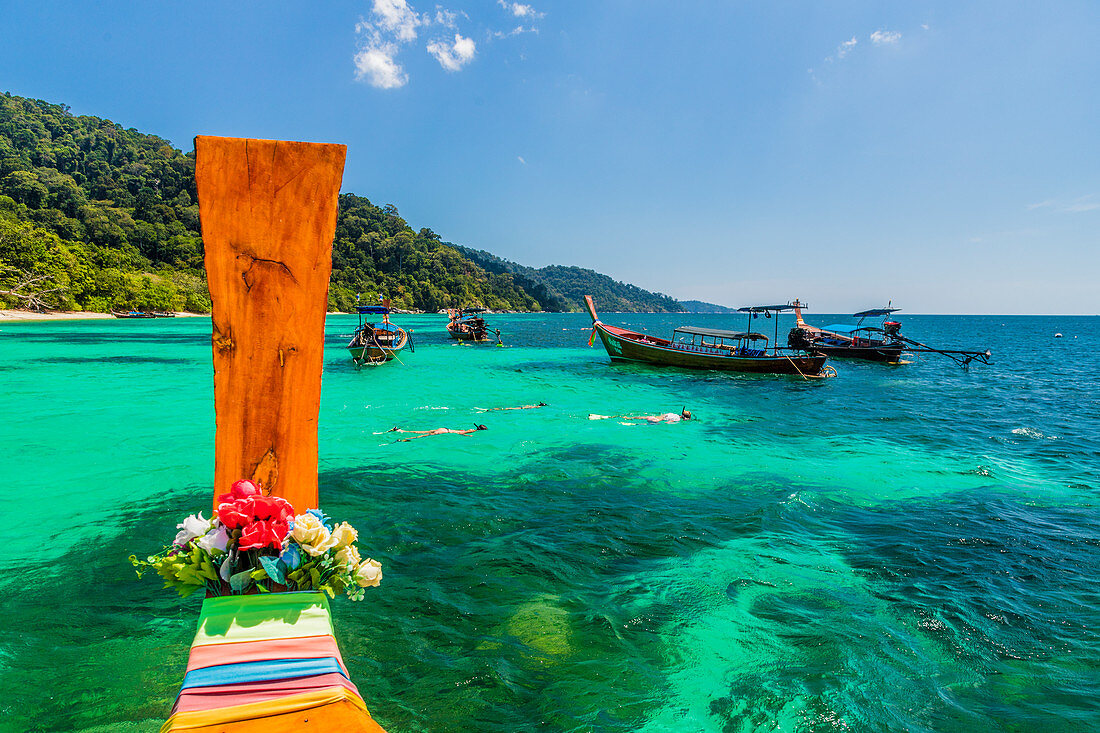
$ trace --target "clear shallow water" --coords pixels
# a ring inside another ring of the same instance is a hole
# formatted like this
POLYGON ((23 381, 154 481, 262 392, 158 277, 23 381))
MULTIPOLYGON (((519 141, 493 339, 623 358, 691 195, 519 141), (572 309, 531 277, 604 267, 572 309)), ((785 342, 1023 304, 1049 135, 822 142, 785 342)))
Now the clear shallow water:
MULTIPOLYGON (((1100 729, 1100 508, 1100 388, 1087 354, 1100 337, 1100 319, 1082 317, 907 317, 904 332, 932 344, 992 347, 995 363, 964 372, 942 358, 900 367, 835 361, 841 378, 821 382, 610 366, 579 315, 495 316, 508 348, 457 346, 446 340, 441 316, 404 317, 418 349, 397 363, 355 372, 342 349, 355 317, 329 317, 320 433, 322 504, 361 529, 361 546, 385 564, 385 581, 362 604, 334 604, 344 658, 375 717, 392 731, 754 731, 758 730, 1063 731, 1100 729), (586 415, 673 412, 686 404, 701 419, 676 425, 627 425, 586 415), (477 421, 489 431, 395 443, 387 428, 471 427, 477 421), (484 413, 477 409, 541 401, 546 409, 484 413)), ((156 730, 178 689, 200 602, 171 598, 151 580, 136 581, 125 558, 161 547, 183 514, 207 506, 212 469, 213 417, 208 320, 0 324, 0 434, 4 521, 0 523, 0 690, 0 730, 156 730)), ((739 328, 743 323, 720 316, 607 315, 604 320, 664 334, 682 323, 739 328)))

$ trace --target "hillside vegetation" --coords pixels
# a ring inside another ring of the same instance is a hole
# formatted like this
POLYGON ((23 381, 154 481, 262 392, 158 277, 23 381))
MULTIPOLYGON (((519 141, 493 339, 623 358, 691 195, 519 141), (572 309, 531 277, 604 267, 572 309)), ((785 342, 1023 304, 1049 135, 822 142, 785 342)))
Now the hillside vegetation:
POLYGON ((688 312, 693 313, 706 313, 729 314, 738 313, 737 309, 707 302, 695 300, 680 301, 681 306, 688 312))
MULTIPOLYGON (((184 153, 163 139, 93 116, 73 116, 67 106, 5 94, 0 96, 0 307, 45 307, 70 310, 110 311, 123 309, 209 311, 203 263, 203 250, 194 178, 194 152, 184 153), (37 291, 37 301, 26 296, 37 291)), ((430 228, 413 229, 391 204, 379 208, 363 197, 348 193, 340 195, 330 294, 330 309, 351 310, 358 292, 370 299, 380 292, 390 297, 396 307, 432 311, 455 305, 482 305, 497 311, 579 310, 581 294, 592 293, 604 310, 682 310, 674 300, 581 268, 556 266, 536 270, 442 241, 430 228)))
POLYGON ((664 294, 651 292, 591 270, 574 266, 552 265, 537 269, 517 264, 483 251, 458 246, 459 251, 490 272, 510 273, 519 284, 545 304, 545 310, 566 311, 584 311, 583 295, 592 295, 599 309, 606 312, 681 312, 685 310, 683 304, 664 294))

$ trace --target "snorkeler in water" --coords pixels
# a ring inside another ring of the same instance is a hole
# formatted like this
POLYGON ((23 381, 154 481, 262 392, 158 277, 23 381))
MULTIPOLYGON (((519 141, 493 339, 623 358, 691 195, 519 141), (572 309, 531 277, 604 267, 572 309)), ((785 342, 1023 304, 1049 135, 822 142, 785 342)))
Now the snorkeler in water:
POLYGON ((610 419, 635 420, 643 420, 651 424, 666 423, 675 423, 685 420, 689 420, 693 418, 692 413, 685 408, 679 414, 673 413, 666 413, 655 415, 629 415, 609 416, 594 414, 588 416, 589 420, 610 419))
POLYGON ((476 408, 482 411, 493 411, 512 410, 535 409, 546 406, 548 406, 548 404, 544 402, 540 402, 535 405, 526 405, 511 407, 476 408))
POLYGON ((445 434, 451 434, 468 435, 474 432, 482 430, 487 430, 487 426, 478 424, 473 429, 458 430, 447 428, 439 428, 432 430, 425 431, 405 430, 401 429, 396 426, 384 433, 396 432, 417 434, 414 437, 403 439, 397 442, 408 442, 419 438, 445 434))

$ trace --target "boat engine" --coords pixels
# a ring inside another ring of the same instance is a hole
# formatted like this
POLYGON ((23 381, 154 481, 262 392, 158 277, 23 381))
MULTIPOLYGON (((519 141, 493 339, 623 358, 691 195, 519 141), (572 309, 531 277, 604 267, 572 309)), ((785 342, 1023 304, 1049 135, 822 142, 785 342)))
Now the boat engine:
POLYGON ((791 329, 788 335, 788 346, 796 349, 809 350, 815 343, 814 338, 812 333, 806 329, 797 327, 791 329))
POLYGON ((887 339, 897 340, 900 336, 901 323, 894 321, 885 321, 883 324, 883 328, 884 334, 887 339))

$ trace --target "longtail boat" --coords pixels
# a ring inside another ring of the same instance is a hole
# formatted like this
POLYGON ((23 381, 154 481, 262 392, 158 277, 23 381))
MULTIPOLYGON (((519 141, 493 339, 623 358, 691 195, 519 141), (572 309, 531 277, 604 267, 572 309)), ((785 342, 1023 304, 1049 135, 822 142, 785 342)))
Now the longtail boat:
POLYGON ((450 338, 462 341, 485 342, 490 341, 490 333, 496 336, 498 344, 501 343, 500 333, 499 329, 490 332, 485 320, 480 314, 486 312, 487 308, 479 307, 448 309, 449 321, 446 327, 450 338))
POLYGON ((169 318, 176 317, 176 313, 167 311, 144 311, 132 310, 130 311, 112 311, 112 315, 117 318, 132 319, 159 318, 169 318))
POLYGON ((991 351, 938 349, 908 338, 900 333, 901 323, 892 319, 892 314, 902 309, 890 307, 869 309, 855 313, 852 317, 858 319, 854 324, 835 324, 819 327, 809 325, 802 319, 802 309, 807 307, 796 299, 793 303, 797 322, 788 335, 788 345, 797 348, 811 349, 835 357, 874 361, 896 365, 910 363, 904 356, 922 353, 933 353, 952 359, 965 369, 973 361, 990 364, 991 351), (867 323, 868 319, 882 319, 877 323, 873 320, 867 323))
POLYGON ((408 346, 411 351, 415 350, 408 332, 390 323, 389 316, 391 311, 388 300, 377 306, 357 306, 356 310, 359 317, 359 324, 347 346, 354 362, 357 367, 369 364, 380 364, 393 360, 399 352, 408 346), (381 324, 364 320, 364 315, 382 315, 381 324))
MULTIPOLYGON (((325 316, 339 191, 346 151, 344 145, 202 137, 196 138, 196 181, 212 311, 215 414, 216 418, 214 487, 228 487, 243 476, 262 489, 264 496, 284 499, 299 511, 319 509, 317 424, 320 401, 325 316)), ((369 714, 341 659, 325 594, 301 591, 209 596, 204 601, 182 688, 161 733, 267 733, 271 731, 360 731, 385 733, 369 714)))
MULTIPOLYGON (((818 377, 827 375, 826 356, 788 347, 770 346, 767 335, 750 331, 740 332, 685 326, 674 329, 673 339, 664 339, 605 324, 599 319, 592 296, 585 295, 585 303, 593 322, 594 334, 599 336, 612 362, 636 362, 657 365, 751 373, 800 375, 804 377, 818 377)), ((764 313, 771 317, 770 313, 791 309, 790 305, 778 306, 753 306, 749 315, 764 313)))

